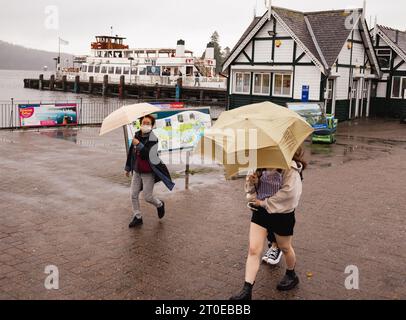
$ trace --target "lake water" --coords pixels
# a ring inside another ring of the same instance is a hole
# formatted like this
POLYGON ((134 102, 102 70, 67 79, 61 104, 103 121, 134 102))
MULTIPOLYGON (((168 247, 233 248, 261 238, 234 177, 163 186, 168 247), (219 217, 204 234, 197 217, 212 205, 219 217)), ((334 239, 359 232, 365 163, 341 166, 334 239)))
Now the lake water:
POLYGON ((89 101, 102 102, 117 101, 117 98, 106 98, 91 96, 84 94, 77 94, 66 92, 60 92, 42 91, 34 89, 25 89, 23 81, 26 78, 39 78, 39 74, 44 74, 44 78, 48 80, 52 73, 53 72, 35 71, 7 70, 0 70, 0 102, 10 101, 12 97, 16 102, 21 102, 56 101, 78 100, 82 98, 89 101))
MULTIPOLYGON (((59 101, 57 102, 75 101, 82 99, 87 102, 93 102, 114 103, 120 100, 117 98, 105 98, 98 96, 94 96, 83 94, 77 94, 68 92, 42 91, 34 89, 25 89, 23 81, 26 78, 38 79, 40 74, 44 74, 44 78, 48 80, 52 73, 53 72, 35 71, 7 70, 0 70, 0 104, 10 102, 13 97, 15 103, 27 103, 50 102, 59 101)), ((220 107, 211 107, 213 118, 217 118, 224 108, 220 107)), ((136 103, 138 100, 128 99, 124 102, 132 103, 136 103)))

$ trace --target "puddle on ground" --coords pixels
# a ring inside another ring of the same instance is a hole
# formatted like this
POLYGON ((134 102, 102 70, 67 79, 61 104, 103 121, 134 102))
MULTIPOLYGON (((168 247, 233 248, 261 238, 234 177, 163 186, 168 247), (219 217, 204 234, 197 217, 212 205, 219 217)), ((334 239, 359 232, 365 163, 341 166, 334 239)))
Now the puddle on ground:
POLYGON ((397 148, 406 148, 406 141, 385 139, 381 138, 375 138, 344 135, 337 135, 337 143, 331 145, 325 144, 315 144, 307 143, 306 147, 309 151, 310 156, 309 167, 321 167, 319 168, 331 167, 357 160, 369 160, 386 154, 390 154, 397 148))
MULTIPOLYGON (((394 140, 382 138, 377 138, 343 134, 337 134, 337 143, 331 145, 325 144, 313 144, 308 141, 304 144, 308 150, 307 157, 311 168, 326 168, 338 166, 353 161, 364 161, 384 155, 392 153, 395 148, 406 149, 406 140, 394 140)), ((32 130, 31 132, 54 139, 59 139, 67 141, 83 147, 94 148, 99 148, 107 152, 125 152, 125 146, 122 130, 117 130, 100 138, 99 133, 100 127, 87 127, 73 128, 67 128, 32 130)), ((209 183, 213 180, 217 181, 224 178, 221 167, 214 165, 209 165, 202 163, 200 157, 192 155, 190 159, 191 165, 190 185, 191 187, 209 183)), ((175 153, 161 155, 162 160, 167 163, 170 170, 174 177, 184 189, 184 176, 186 152, 173 152, 175 153)), ((128 181, 123 178, 115 175, 110 177, 103 177, 113 182, 128 186, 128 181)), ((14 143, 13 139, 0 138, 0 143, 14 143)))

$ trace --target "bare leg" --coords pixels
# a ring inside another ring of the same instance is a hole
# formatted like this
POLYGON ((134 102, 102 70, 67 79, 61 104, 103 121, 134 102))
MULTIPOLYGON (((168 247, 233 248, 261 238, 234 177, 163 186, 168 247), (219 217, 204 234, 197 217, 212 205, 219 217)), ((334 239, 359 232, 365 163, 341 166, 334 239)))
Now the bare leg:
POLYGON ((296 263, 296 258, 294 250, 292 246, 292 236, 285 237, 281 236, 275 235, 276 237, 278 246, 282 251, 284 255, 288 271, 289 270, 294 270, 296 263))
POLYGON ((249 246, 249 250, 246 265, 245 281, 251 284, 254 284, 260 265, 260 261, 265 241, 267 237, 267 230, 264 228, 252 222, 250 227, 249 246))

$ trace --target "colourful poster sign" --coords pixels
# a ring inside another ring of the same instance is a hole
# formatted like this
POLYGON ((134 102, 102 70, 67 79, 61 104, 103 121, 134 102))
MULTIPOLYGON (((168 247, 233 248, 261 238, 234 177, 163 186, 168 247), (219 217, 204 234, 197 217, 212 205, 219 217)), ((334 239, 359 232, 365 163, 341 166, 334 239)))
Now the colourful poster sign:
MULTIPOLYGON (((182 109, 163 110, 153 114, 156 120, 156 124, 153 131, 158 139, 158 152, 181 150, 188 149, 193 149, 197 144, 203 135, 205 129, 211 128, 212 124, 211 116, 209 107, 203 107, 205 108, 182 109)), ((140 127, 139 120, 133 124, 127 126, 128 144, 131 145, 132 139, 140 127)))
POLYGON ((50 127, 72 125, 77 125, 77 104, 19 104, 19 112, 20 122, 22 127, 50 127))

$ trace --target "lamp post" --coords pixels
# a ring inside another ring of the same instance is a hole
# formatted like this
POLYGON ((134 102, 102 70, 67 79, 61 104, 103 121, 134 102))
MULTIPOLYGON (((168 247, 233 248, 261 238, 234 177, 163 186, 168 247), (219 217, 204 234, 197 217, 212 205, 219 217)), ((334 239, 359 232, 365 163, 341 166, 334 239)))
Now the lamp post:
POLYGON ((130 73, 129 71, 130 79, 130 86, 132 83, 132 78, 131 80, 132 72, 132 63, 134 59, 133 57, 129 57, 128 59, 130 62, 130 73))

